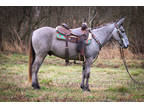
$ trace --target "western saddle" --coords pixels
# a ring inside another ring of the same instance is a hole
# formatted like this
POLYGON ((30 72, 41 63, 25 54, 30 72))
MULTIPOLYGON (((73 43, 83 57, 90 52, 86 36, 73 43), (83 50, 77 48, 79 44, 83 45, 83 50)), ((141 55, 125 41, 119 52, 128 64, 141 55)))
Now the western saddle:
POLYGON ((83 31, 82 28, 82 27, 77 28, 73 29, 70 29, 67 24, 63 23, 61 26, 57 26, 57 31, 62 34, 68 36, 73 35, 74 36, 78 36, 76 37, 82 36, 87 33, 88 33, 88 31, 86 27, 83 31))
POLYGON ((69 52, 68 45, 69 37, 72 36, 76 38, 74 39, 78 40, 74 42, 77 43, 77 49, 76 49, 79 54, 79 60, 81 60, 85 61, 85 40, 88 39, 89 31, 86 23, 83 23, 81 27, 73 29, 70 29, 67 24, 63 23, 61 26, 57 26, 56 29, 57 32, 65 36, 66 36, 66 42, 65 53, 65 57, 66 59, 65 60, 67 65, 69 62, 69 52))

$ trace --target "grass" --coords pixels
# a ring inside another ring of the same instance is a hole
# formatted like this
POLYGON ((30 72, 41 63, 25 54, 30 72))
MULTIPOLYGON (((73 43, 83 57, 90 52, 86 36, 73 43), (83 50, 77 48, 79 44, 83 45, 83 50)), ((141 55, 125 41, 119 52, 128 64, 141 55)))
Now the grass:
POLYGON ((114 88, 111 87, 107 90, 114 92, 115 92, 128 93, 128 91, 129 93, 128 88, 121 86, 114 88))
MULTIPOLYGON (((64 60, 53 56, 47 56, 44 62, 39 71, 38 75, 39 81, 41 88, 40 90, 34 90, 28 82, 28 57, 27 55, 12 53, 1 53, 0 56, 0 101, 33 101, 37 102, 41 101, 46 102, 55 102, 59 101, 64 102, 79 102, 83 101, 88 102, 104 101, 102 102, 113 101, 111 102, 118 101, 144 101, 144 86, 137 85, 133 83, 126 72, 122 62, 119 58, 109 59, 104 58, 100 58, 92 65, 91 70, 91 76, 89 81, 91 92, 85 92, 80 89, 81 77, 82 66, 78 64, 73 64, 73 63, 69 66, 65 66, 64 60)), ((144 80, 144 71, 143 73, 144 66, 143 68, 144 61, 140 59, 128 59, 127 61, 129 69, 134 78, 140 81, 144 80)))

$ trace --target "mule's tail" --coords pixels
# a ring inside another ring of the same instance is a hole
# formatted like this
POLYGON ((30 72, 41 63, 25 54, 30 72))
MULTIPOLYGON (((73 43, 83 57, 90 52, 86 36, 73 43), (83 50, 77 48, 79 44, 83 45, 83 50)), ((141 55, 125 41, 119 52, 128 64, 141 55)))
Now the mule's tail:
POLYGON ((29 82, 32 82, 32 65, 35 59, 35 52, 32 45, 32 36, 29 42, 29 60, 28 64, 29 66, 28 71, 29 73, 28 74, 29 82))

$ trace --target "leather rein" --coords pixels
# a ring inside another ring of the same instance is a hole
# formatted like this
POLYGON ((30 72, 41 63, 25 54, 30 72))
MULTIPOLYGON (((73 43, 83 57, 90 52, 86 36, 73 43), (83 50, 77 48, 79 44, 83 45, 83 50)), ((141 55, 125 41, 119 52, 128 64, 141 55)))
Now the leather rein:
POLYGON ((121 47, 120 46, 120 51, 121 57, 123 61, 123 63, 125 67, 126 71, 133 82, 140 85, 144 85, 144 81, 142 82, 140 82, 134 79, 130 73, 128 69, 128 68, 124 54, 123 48, 121 47))
MULTIPOLYGON (((128 68, 124 54, 123 48, 121 46, 120 49, 121 58, 123 61, 123 63, 125 67, 126 71, 133 82, 140 85, 144 85, 144 81, 142 82, 135 80, 130 73, 128 69, 128 68)), ((121 32, 119 29, 118 25, 116 23, 115 26, 119 33, 120 32, 121 32)))

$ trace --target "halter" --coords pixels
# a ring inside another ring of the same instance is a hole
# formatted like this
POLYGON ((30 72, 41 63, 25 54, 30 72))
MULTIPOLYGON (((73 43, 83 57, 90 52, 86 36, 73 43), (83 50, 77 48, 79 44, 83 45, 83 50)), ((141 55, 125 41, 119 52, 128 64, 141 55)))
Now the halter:
POLYGON ((118 31, 120 34, 121 36, 122 34, 122 33, 119 28, 119 27, 115 22, 115 26, 118 31))
POLYGON ((123 40, 122 37, 123 39, 123 34, 117 24, 115 22, 115 26, 119 34, 120 39, 123 40))

